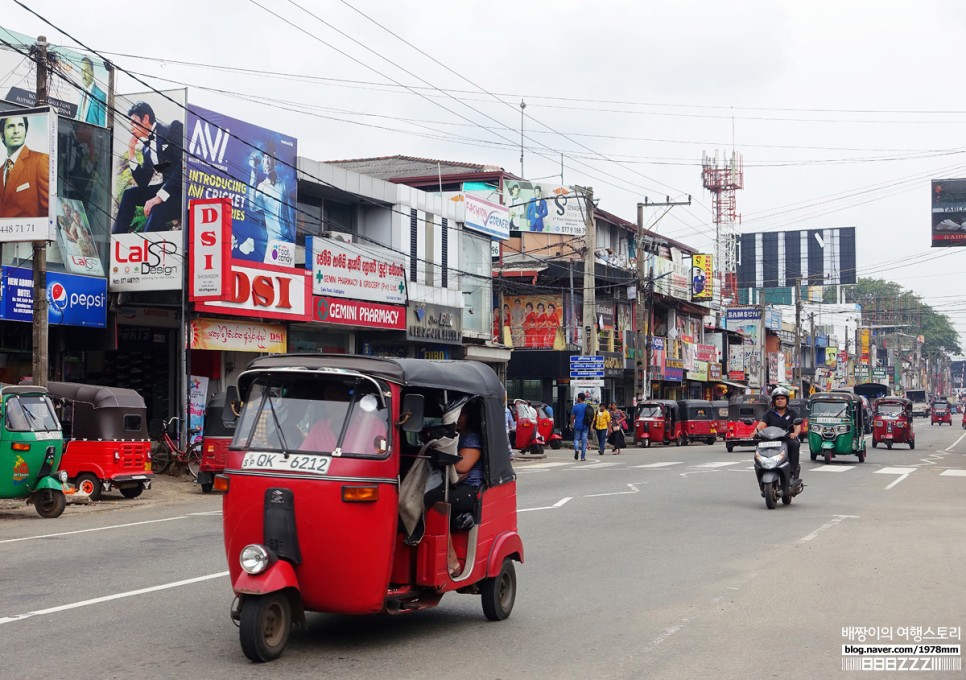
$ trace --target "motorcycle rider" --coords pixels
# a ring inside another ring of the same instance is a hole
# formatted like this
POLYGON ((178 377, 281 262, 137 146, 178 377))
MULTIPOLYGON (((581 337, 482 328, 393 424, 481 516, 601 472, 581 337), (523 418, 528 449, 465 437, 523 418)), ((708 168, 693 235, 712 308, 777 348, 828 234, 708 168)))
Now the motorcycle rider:
POLYGON ((801 423, 794 423, 799 417, 794 409, 788 408, 789 396, 788 391, 781 387, 776 387, 771 394, 771 402, 772 408, 766 412, 755 428, 756 433, 761 431, 767 427, 774 426, 779 427, 790 433, 787 444, 788 448, 789 463, 792 471, 792 480, 800 479, 799 450, 800 446, 798 438, 801 430, 801 423))

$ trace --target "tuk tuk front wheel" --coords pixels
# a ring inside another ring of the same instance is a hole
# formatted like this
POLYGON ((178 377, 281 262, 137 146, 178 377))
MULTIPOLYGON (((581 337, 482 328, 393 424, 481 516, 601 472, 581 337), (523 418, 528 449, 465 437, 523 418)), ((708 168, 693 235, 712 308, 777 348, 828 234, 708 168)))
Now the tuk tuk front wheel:
POLYGON ((914 440, 910 440, 909 443, 910 450, 914 450, 915 448, 915 440, 913 439, 914 440))
POLYGON ((286 594, 282 592, 275 592, 267 595, 257 596, 246 596, 241 604, 241 612, 239 633, 242 650, 247 658, 255 662, 264 662, 276 659, 281 655, 287 642, 292 626, 291 605, 286 594))
POLYGON ((44 518, 57 518, 63 513, 66 507, 66 498, 62 492, 49 489, 43 489, 37 493, 34 502, 35 508, 39 515, 44 518))
POLYGON ((89 473, 85 473, 77 476, 76 485, 79 492, 89 495, 92 501, 96 501, 100 499, 103 491, 103 486, 100 480, 94 475, 89 473))
POLYGON ((816 461, 818 456, 818 454, 812 451, 810 451, 810 457, 811 461, 816 461))
POLYGON ((830 465, 832 457, 831 452, 827 451, 826 451, 824 455, 824 462, 826 465, 830 465))
POLYGON ((486 618, 492 621, 501 621, 509 617, 515 601, 516 583, 515 568, 513 562, 510 558, 504 558, 500 573, 495 578, 488 578, 482 581, 480 588, 483 611, 486 618))
POLYGON ((553 450, 559 450, 561 447, 561 440, 557 439, 551 439, 550 442, 550 448, 553 450))
POLYGON ((144 482, 139 482, 137 486, 129 487, 125 487, 118 489, 123 497, 130 499, 136 498, 140 496, 144 490, 144 482))
POLYGON ((891 450, 892 448, 892 442, 888 442, 886 443, 887 449, 891 450))

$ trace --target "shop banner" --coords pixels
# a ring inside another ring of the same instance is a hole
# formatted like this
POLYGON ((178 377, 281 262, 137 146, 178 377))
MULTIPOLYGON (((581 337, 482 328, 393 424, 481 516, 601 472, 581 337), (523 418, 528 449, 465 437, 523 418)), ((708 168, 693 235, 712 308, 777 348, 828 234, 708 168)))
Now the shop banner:
POLYGON ((745 380, 745 372, 741 370, 729 370, 728 375, 728 380, 740 381, 745 380))
POLYGON ((0 242, 49 241, 53 239, 53 210, 56 206, 58 118, 51 108, 39 108, 0 112, 0 130, 6 151, 4 158, 13 161, 12 167, 3 166, 2 173, 3 199, 0 203, 0 242))
POLYGON ((718 356, 718 350, 714 345, 696 344, 695 347, 695 359, 700 361, 709 362, 713 362, 717 360, 718 356))
MULTIPOLYGON (((48 271, 46 277, 49 325, 60 325, 96 327, 106 327, 107 299, 106 281, 102 278, 79 276, 48 271)), ((33 272, 29 269, 4 266, 2 270, 2 304, 0 310, 2 318, 12 321, 33 322, 33 272)))
POLYGON ((230 265, 232 210, 230 200, 226 198, 205 200, 190 200, 189 205, 189 297, 190 301, 225 300, 231 271, 230 265))
POLYGON ((966 179, 945 179, 943 180, 932 180, 931 187, 932 200, 931 217, 931 247, 959 247, 966 246, 966 179))
POLYGON ((255 267, 244 266, 233 261, 227 300, 196 303, 196 310, 221 314, 298 321, 307 321, 310 317, 311 288, 309 278, 304 271, 262 264, 255 267))
POLYGON ((110 291, 155 290, 175 290, 181 288, 184 272, 182 267, 184 235, 183 175, 185 142, 184 125, 186 89, 121 95, 115 97, 115 106, 121 114, 114 127, 113 150, 113 212, 110 291), (142 240, 152 243, 149 248, 142 240))
POLYGON ((191 349, 264 353, 283 353, 287 351, 287 332, 285 326, 238 322, 216 319, 199 318, 191 321, 191 349))
POLYGON ((722 368, 721 364, 716 362, 708 363, 708 379, 711 381, 717 381, 722 379, 722 368))
POLYGON ((574 187, 560 186, 550 182, 541 183, 522 180, 507 180, 504 185, 504 203, 509 211, 509 230, 554 234, 581 236, 585 234, 585 222, 583 208, 584 199, 578 197, 574 187))
POLYGON ((209 377, 198 376, 190 375, 189 392, 189 428, 193 430, 197 428, 198 432, 192 438, 192 443, 200 440, 203 436, 204 416, 207 400, 209 381, 209 377))
POLYGON ((406 274, 403 259, 388 249, 339 241, 334 239, 306 236, 306 271, 311 273, 313 295, 371 301, 392 304, 403 304, 407 303, 406 274))
POLYGON ((463 194, 465 210, 464 226, 468 229, 479 232, 499 240, 509 239, 510 225, 509 209, 502 205, 485 200, 472 194, 463 194))
POLYGON ((426 342, 444 344, 462 344, 462 310, 458 308, 419 302, 409 302, 407 314, 407 340, 417 342, 426 342))
POLYGON ((230 198, 233 205, 231 258, 292 268, 296 266, 295 247, 297 200, 296 166, 297 162, 297 142, 295 138, 212 111, 191 105, 188 110, 187 129, 186 191, 189 199, 230 198))
POLYGON ((684 374, 685 370, 683 361, 678 359, 665 358, 664 371, 663 373, 665 381, 669 381, 682 382, 684 378, 684 374))
POLYGON ((691 299, 696 301, 701 300, 711 300, 713 296, 714 275, 713 262, 713 255, 709 254, 693 254, 692 259, 691 284, 691 299))
POLYGON ((332 324, 393 330, 406 330, 406 306, 395 306, 352 300, 314 296, 313 301, 313 319, 319 322, 332 324))
POLYGON ((694 361, 694 368, 687 372, 687 378, 694 381, 707 382, 709 378, 708 362, 702 361, 694 361))
POLYGON ((110 292, 172 290, 180 290, 182 285, 184 255, 183 257, 182 231, 169 232, 116 234, 111 237, 111 267, 109 279, 110 292))
POLYGON ((871 329, 867 328, 861 328, 858 330, 859 340, 859 345, 860 349, 859 354, 859 362, 863 365, 870 365, 870 359, 871 329))

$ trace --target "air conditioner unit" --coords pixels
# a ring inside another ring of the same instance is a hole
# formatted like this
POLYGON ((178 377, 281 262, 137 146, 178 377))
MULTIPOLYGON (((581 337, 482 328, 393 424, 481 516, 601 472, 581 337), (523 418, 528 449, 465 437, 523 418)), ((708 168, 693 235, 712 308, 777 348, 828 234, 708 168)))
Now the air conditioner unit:
POLYGON ((331 239, 347 243, 352 243, 353 239, 352 234, 335 231, 326 231, 320 233, 320 237, 331 239))

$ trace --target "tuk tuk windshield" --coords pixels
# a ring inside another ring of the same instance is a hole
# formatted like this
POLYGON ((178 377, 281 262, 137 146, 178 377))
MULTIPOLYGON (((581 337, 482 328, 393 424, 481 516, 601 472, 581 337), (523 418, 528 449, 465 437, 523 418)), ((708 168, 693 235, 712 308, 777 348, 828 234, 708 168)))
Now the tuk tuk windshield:
POLYGON ((640 418, 659 418, 663 417, 662 411, 662 407, 658 405, 653 405, 649 406, 645 405, 640 408, 637 417, 640 418))
POLYGON ((272 374, 255 379, 241 414, 232 443, 233 448, 331 453, 338 455, 383 456, 389 451, 389 402, 373 380, 327 375, 316 376, 272 374))
POLYGON ((903 406, 900 404, 881 404, 876 407, 876 414, 885 417, 897 417, 902 415, 903 411, 903 406))
POLYGON ((937 403, 933 405, 934 411, 938 413, 945 413, 949 408, 948 404, 944 403, 937 403))
POLYGON ((848 417, 848 412, 849 402, 829 401, 814 401, 811 406, 810 415, 814 417, 848 417))
POLYGON ((5 403, 5 426, 8 431, 60 431, 60 426, 49 398, 43 395, 19 395, 9 397, 5 403))

